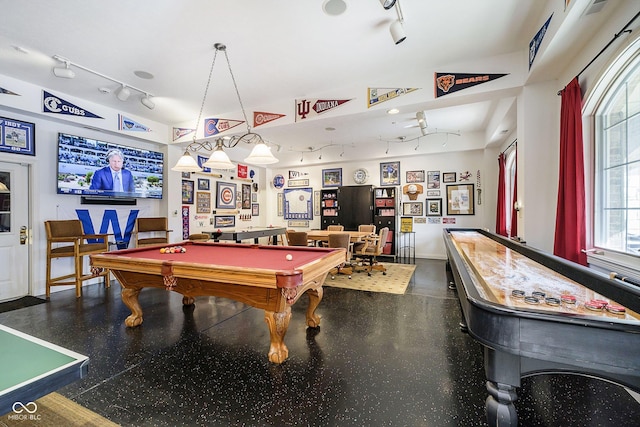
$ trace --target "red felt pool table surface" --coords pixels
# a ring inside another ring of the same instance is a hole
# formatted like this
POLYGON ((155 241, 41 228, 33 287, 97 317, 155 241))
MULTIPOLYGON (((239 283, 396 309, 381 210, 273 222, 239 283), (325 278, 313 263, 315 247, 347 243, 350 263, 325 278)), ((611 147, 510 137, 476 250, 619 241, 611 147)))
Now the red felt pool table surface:
POLYGON ((309 297, 310 304, 305 315, 308 327, 319 327, 320 317, 314 313, 322 298, 322 285, 329 271, 345 261, 345 249, 215 243, 211 242, 183 242, 166 246, 160 245, 102 253, 90 256, 93 269, 110 269, 123 288, 121 294, 123 301, 133 313, 124 320, 127 327, 139 326, 143 320, 138 295, 144 287, 162 288, 183 294, 183 305, 193 305, 197 296, 214 296, 228 298, 265 310, 265 320, 269 327, 271 339, 269 358, 273 363, 282 363, 288 356, 288 350, 283 341, 291 315, 291 307, 305 292, 309 297), (179 246, 186 248, 186 253, 162 253, 159 249, 179 246), (292 260, 285 259, 290 253, 292 260))

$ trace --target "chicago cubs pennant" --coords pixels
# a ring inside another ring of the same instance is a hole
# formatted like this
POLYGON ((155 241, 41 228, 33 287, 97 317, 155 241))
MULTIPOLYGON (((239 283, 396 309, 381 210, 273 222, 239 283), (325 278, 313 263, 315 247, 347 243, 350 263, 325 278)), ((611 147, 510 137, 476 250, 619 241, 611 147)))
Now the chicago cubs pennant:
POLYGON ((245 122, 243 121, 232 120, 212 118, 206 118, 205 123, 204 132, 205 136, 212 136, 222 132, 226 131, 245 122))
POLYGON ((151 129, 131 119, 124 116, 125 115, 118 114, 118 129, 125 131, 133 131, 150 132, 151 129))
POLYGON ((530 69, 537 54, 540 46, 542 42, 547 30, 553 15, 553 12, 552 14, 545 23, 536 34, 529 44, 529 69, 530 69))
POLYGON ((44 90, 43 91, 43 112, 48 113, 68 115, 79 117, 92 118, 97 118, 102 119, 102 117, 90 112, 44 90))
POLYGON ((22 96, 18 94, 4 88, 0 87, 0 94, 4 94, 11 95, 22 96))
POLYGON ((388 88, 368 88, 368 108, 378 104, 419 89, 420 88, 394 88, 396 89, 388 88))
POLYGON ((174 126, 173 131, 173 141, 174 141, 184 136, 194 132, 195 130, 196 129, 182 128, 175 128, 174 126))
POLYGON ((284 114, 280 114, 264 112, 253 112, 253 126, 254 128, 269 122, 280 118, 285 116, 284 114))
POLYGON ((436 98, 461 90, 497 79, 509 74, 484 74, 462 73, 435 73, 435 96, 436 98))
POLYGON ((295 121, 305 120, 304 119, 322 114, 347 102, 351 99, 341 100, 308 99, 296 99, 296 110, 295 121))

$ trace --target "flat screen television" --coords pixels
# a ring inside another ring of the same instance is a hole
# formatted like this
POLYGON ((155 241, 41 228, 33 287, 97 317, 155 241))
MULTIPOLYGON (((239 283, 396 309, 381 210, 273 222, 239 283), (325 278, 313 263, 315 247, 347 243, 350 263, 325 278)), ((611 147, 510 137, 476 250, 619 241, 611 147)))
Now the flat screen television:
POLYGON ((135 148, 127 146, 63 133, 58 133, 57 194, 68 194, 86 196, 124 198, 148 198, 161 199, 163 195, 163 153, 159 152, 135 148), (117 178, 113 176, 109 167, 108 156, 115 154, 122 157, 123 163, 121 174, 117 178), (122 188, 114 188, 113 179, 122 181, 122 188))

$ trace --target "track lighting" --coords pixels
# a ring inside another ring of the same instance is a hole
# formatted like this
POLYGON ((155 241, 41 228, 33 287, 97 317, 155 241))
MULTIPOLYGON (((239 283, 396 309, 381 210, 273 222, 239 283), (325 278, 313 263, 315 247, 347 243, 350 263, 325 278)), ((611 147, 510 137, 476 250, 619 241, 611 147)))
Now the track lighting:
MULTIPOLYGON (((71 79, 75 77, 75 73, 71 66, 75 67, 113 82, 119 84, 120 86, 115 92, 116 97, 121 101, 126 101, 130 97, 132 89, 142 94, 143 96, 140 100, 144 106, 150 109, 154 109, 155 105, 151 98, 153 95, 148 92, 130 85, 108 76, 73 62, 66 58, 55 54, 52 58, 64 64, 64 67, 53 67, 52 71, 56 77, 71 79)), ((104 93, 108 93, 108 89, 100 88, 104 93)))
POLYGON ((131 93, 130 89, 129 89, 124 85, 123 85, 115 91, 116 97, 121 101, 126 101, 129 97, 131 93))
MULTIPOLYGON (((393 1, 389 8, 395 5, 395 9, 397 14, 398 19, 391 24, 389 29, 393 40, 396 45, 402 42, 406 39, 406 35, 403 26, 404 20, 399 0, 395 0, 397 1, 393 1)), ((385 6, 387 10, 388 8, 385 6)))
POLYGON ((393 40, 396 45, 402 42, 406 39, 406 35, 403 28, 402 23, 400 20, 396 20, 391 24, 390 28, 390 32, 393 40))
POLYGON ((69 61, 64 61, 65 66, 64 68, 60 67, 55 67, 53 68, 53 72, 56 77, 71 79, 75 77, 75 73, 71 68, 70 70, 70 65, 69 61))
POLYGON ((426 117, 424 111, 420 111, 416 113, 416 118, 418 122, 419 127, 423 136, 426 136, 428 133, 426 117))
POLYGON ((380 0, 380 2, 383 7, 383 8, 387 10, 392 8, 395 5, 396 1, 397 0, 380 0))

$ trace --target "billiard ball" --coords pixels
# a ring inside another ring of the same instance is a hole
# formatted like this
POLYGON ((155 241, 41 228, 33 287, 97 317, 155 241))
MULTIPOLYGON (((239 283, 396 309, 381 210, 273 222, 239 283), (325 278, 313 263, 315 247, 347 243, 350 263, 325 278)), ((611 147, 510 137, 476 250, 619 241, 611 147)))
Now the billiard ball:
POLYGON ((286 256, 286 260, 290 261, 293 260, 293 256, 291 254, 287 254, 286 256))

